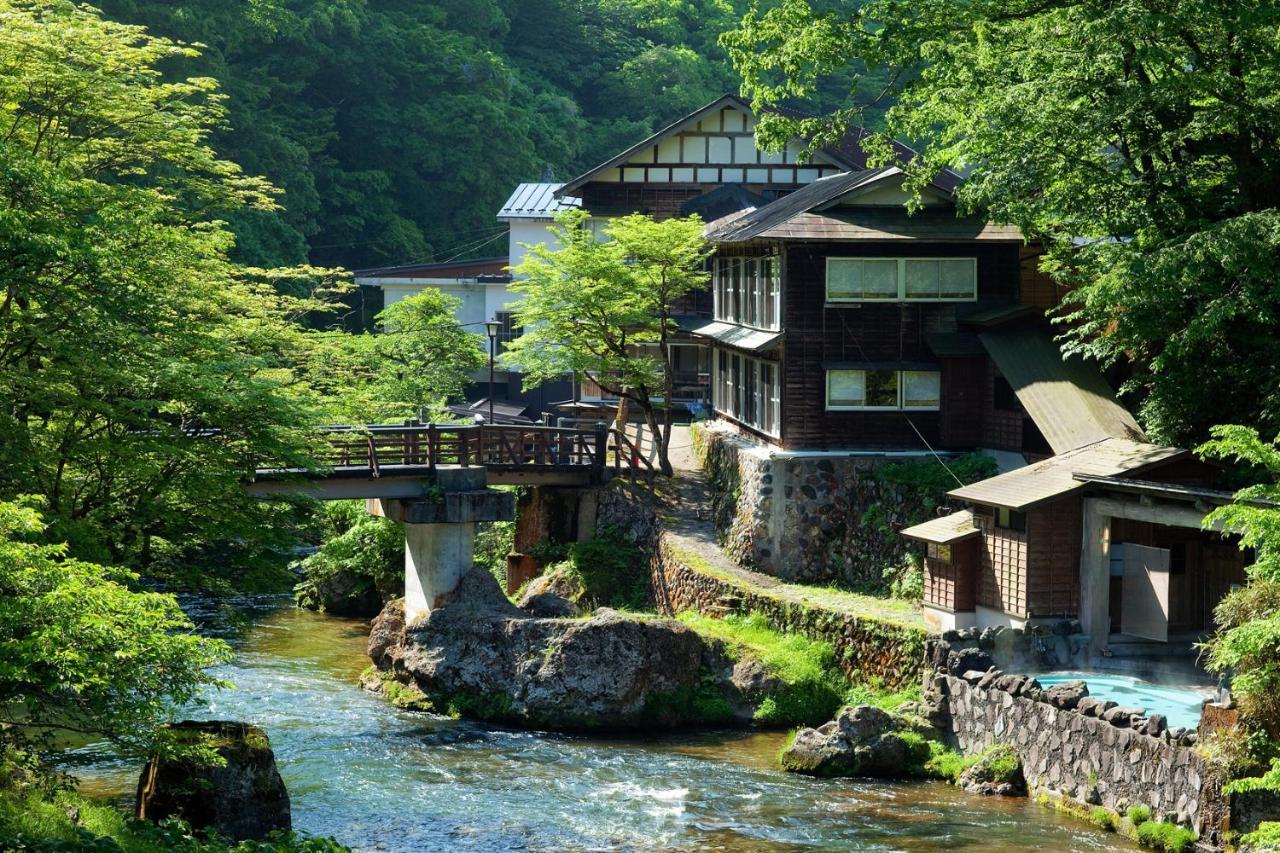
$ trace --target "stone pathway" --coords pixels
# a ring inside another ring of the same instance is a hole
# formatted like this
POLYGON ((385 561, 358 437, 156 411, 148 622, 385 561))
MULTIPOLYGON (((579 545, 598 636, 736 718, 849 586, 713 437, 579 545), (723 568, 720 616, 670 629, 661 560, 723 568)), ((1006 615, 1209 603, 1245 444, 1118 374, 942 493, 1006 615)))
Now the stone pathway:
POLYGON ((783 582, 775 577, 743 568, 727 556, 716 540, 709 493, 701 466, 693 447, 691 431, 687 426, 674 427, 669 452, 675 475, 665 502, 670 509, 662 518, 666 541, 695 570, 731 576, 736 582, 767 590, 773 597, 781 597, 803 606, 828 610, 845 615, 864 615, 922 628, 924 624, 918 606, 912 603, 857 594, 843 590, 783 582))

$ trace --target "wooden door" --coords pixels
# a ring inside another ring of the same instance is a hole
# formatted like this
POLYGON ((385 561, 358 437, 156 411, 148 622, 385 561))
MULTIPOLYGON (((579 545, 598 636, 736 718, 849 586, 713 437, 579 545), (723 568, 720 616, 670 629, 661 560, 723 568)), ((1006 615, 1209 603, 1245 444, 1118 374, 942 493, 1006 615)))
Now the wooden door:
POLYGON ((1170 588, 1170 550, 1126 543, 1124 547, 1124 565, 1121 630, 1123 634, 1164 642, 1168 640, 1170 588))

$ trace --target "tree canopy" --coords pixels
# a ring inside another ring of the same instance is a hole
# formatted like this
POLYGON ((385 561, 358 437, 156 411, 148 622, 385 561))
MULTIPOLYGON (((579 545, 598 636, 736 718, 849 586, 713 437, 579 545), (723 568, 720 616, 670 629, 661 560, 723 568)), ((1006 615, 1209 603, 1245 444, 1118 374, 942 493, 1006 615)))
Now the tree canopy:
MULTIPOLYGON (((810 96, 833 75, 853 75, 860 62, 888 78, 896 104, 887 111, 879 159, 891 159, 887 136, 916 140, 921 153, 909 168, 917 187, 945 167, 968 176, 958 198, 964 207, 1019 226, 1048 247, 1046 268, 1072 290, 1060 314, 1067 347, 1124 369, 1124 387, 1154 438, 1174 443, 1201 440, 1223 410, 1271 435, 1280 432, 1280 387, 1273 378, 1280 363, 1280 217, 1275 208, 1280 195, 1280 39, 1280 4, 1138 0, 1121 4, 1089 0, 951 2, 947 0, 871 0, 861 3, 785 0, 771 9, 752 12, 725 42, 758 108, 810 96)), ((816 119, 762 118, 760 133, 775 144, 794 131, 823 142, 837 128, 861 118, 866 101, 850 95, 842 107, 816 119)))
POLYGON ((589 214, 578 209, 559 213, 553 231, 558 248, 528 245, 529 255, 514 272, 521 277, 510 288, 526 296, 516 307, 517 319, 527 331, 509 345, 503 360, 527 373, 526 383, 533 385, 570 374, 582 376, 612 394, 638 405, 659 447, 659 465, 665 474, 672 473, 668 457, 672 408, 658 403, 673 399, 673 368, 668 342, 676 328, 672 313, 681 298, 706 284, 708 277, 703 267, 710 250, 702 234, 702 222, 697 216, 656 221, 639 213, 613 219, 604 227, 604 239, 598 239, 588 226, 589 214))
POLYGON ((154 740, 157 725, 167 720, 173 703, 190 703, 206 688, 221 684, 207 669, 228 659, 231 652, 223 641, 195 636, 192 625, 171 596, 130 590, 137 577, 125 571, 68 558, 65 544, 39 544, 44 528, 39 511, 28 503, 0 503, 0 594, 4 601, 0 627, 0 762, 10 760, 9 750, 37 744, 51 731, 74 732, 107 738, 135 753, 143 753, 154 740))

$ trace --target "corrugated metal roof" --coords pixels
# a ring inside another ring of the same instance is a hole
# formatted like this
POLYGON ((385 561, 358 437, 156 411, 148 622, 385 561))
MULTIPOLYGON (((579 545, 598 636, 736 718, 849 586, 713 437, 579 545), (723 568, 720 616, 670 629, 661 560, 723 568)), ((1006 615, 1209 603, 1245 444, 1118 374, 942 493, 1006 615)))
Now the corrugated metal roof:
POLYGON ((1064 357, 1048 330, 1037 326, 1010 327, 980 333, 979 339, 1055 453, 1062 453, 1109 438, 1143 441, 1146 437, 1130 413, 1118 403, 1106 382, 1092 365, 1077 357, 1064 357))
POLYGON ((515 219, 550 219, 559 211, 581 207, 580 199, 571 197, 557 198, 555 194, 563 185, 559 183, 521 183, 504 204, 496 217, 501 221, 509 221, 515 219))
POLYGON ((772 349, 782 337, 782 332, 758 330, 720 321, 715 321, 691 330, 694 335, 709 338, 741 350, 759 353, 772 349))
POLYGON ((974 513, 970 510, 963 510, 943 517, 935 518, 902 530, 901 534, 906 537, 938 544, 948 544, 966 539, 981 532, 974 522, 974 513))
POLYGON ((950 497, 975 503, 1021 511, 1042 502, 1083 488, 1088 484, 1075 478, 1076 474, 1112 476, 1133 472, 1186 455, 1189 451, 1118 438, 1107 438, 1093 444, 1075 449, 1025 467, 950 491, 950 497))

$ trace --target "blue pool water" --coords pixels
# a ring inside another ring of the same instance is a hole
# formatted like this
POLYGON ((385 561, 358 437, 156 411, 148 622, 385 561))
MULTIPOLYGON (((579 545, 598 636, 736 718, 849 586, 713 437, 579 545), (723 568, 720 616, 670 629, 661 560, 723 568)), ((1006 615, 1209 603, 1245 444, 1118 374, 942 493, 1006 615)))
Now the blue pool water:
POLYGON ((1123 706, 1144 708, 1148 715, 1158 713, 1164 715, 1171 729, 1180 727, 1195 729, 1199 724, 1202 702, 1209 695, 1205 689, 1188 686, 1161 686, 1123 675, 1102 673, 1054 672, 1035 676, 1038 682, 1045 688, 1068 681, 1081 680, 1086 681, 1091 696, 1114 701, 1123 706))

